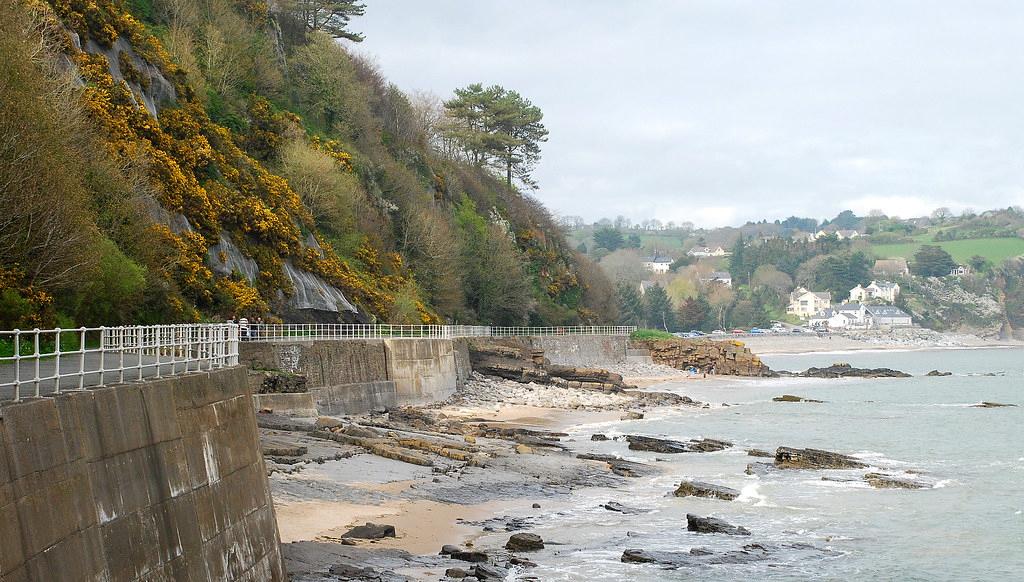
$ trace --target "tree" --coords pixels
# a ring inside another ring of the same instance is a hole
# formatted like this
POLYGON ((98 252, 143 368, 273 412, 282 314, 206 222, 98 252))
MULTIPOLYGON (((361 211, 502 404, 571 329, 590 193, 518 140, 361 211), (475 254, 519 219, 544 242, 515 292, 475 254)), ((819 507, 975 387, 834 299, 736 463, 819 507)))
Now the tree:
POLYGON ((636 284, 628 281, 619 281, 616 287, 616 295, 618 306, 620 322, 625 325, 630 325, 642 327, 646 326, 646 319, 643 299, 640 294, 636 284))
POLYGON ((585 242, 581 242, 576 248, 577 252, 581 253, 582 254, 587 254, 588 250, 588 248, 585 242))
POLYGON ((851 288, 868 279, 870 270, 869 259, 864 253, 858 251, 853 253, 827 256, 817 265, 813 273, 814 285, 814 290, 822 290, 829 291, 836 297, 845 296, 851 288))
POLYGON ((690 329, 698 329, 703 328, 711 313, 711 308, 705 297, 699 296, 695 298, 689 298, 684 301, 677 312, 677 322, 680 328, 685 330, 690 329))
POLYGON ((635 233, 632 233, 628 235, 626 242, 626 246, 629 248, 633 248, 638 249, 642 247, 642 241, 639 235, 635 233))
POLYGON ((365 10, 365 5, 355 0, 290 0, 284 5, 285 9, 306 25, 306 31, 323 31, 335 38, 344 38, 354 42, 363 42, 363 35, 348 30, 348 24, 353 17, 362 16, 365 10))
POLYGON ((670 300, 665 290, 659 285, 656 284, 647 289, 643 297, 646 316, 649 324, 667 331, 669 331, 675 327, 675 314, 670 300))
POLYGON ((973 255, 968 261, 968 263, 975 272, 984 272, 991 271, 993 267, 992 262, 985 257, 978 255, 973 255))
POLYGON ((948 219, 952 217, 953 215, 952 211, 947 207, 939 207, 934 210, 931 214, 931 219, 935 222, 939 224, 945 223, 948 219))
POLYGON ((485 88, 479 82, 454 91, 455 97, 445 102, 444 106, 452 118, 458 122, 450 129, 451 133, 463 146, 473 163, 502 169, 508 186, 512 186, 513 178, 530 188, 537 187, 530 174, 540 157, 540 143, 547 141, 548 130, 542 125, 543 114, 540 109, 518 93, 496 85, 485 88))
POLYGON ((596 230, 593 234, 593 238, 597 246, 603 248, 613 251, 623 247, 624 243, 624 238, 620 231, 613 228, 606 227, 596 230))
POLYGON ((932 276, 936 277, 948 275, 951 269, 955 267, 956 263, 950 254, 940 247, 932 245, 924 245, 915 253, 912 268, 914 274, 920 276, 932 276))

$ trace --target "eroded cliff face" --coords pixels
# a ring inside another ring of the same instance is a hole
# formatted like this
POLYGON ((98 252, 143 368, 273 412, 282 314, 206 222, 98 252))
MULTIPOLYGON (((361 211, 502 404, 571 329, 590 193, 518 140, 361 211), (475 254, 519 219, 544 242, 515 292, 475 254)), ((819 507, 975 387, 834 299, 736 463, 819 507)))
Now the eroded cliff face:
POLYGON ((754 376, 770 376, 771 370, 740 341, 730 340, 723 341, 679 339, 657 340, 631 340, 631 347, 645 349, 649 351, 654 362, 680 369, 694 367, 703 372, 712 372, 721 375, 754 376))

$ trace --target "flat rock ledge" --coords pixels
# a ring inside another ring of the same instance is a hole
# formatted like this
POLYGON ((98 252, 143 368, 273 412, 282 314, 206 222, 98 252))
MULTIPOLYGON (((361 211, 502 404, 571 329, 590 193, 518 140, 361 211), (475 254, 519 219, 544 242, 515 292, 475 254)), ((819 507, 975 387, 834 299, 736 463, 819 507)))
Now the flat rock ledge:
POLYGON ((870 472, 864 475, 863 479, 873 487, 883 489, 927 489, 932 487, 929 484, 916 480, 900 476, 886 474, 880 473, 870 472))
POLYGON ((821 400, 812 399, 794 395, 787 394, 771 399, 776 402, 796 402, 819 403, 825 402, 821 400))
POLYGON ((865 468, 867 465, 848 455, 817 449, 800 449, 785 447, 779 447, 776 451, 774 464, 776 468, 787 469, 846 469, 865 468))
POLYGON ((697 481, 683 481, 674 492, 675 497, 686 497, 690 496, 720 499, 729 501, 734 500, 740 495, 739 491, 734 489, 718 485, 697 481))
POLYGON ((628 441, 630 450, 638 450, 672 454, 696 452, 713 452, 720 451, 733 446, 731 442, 713 439, 692 439, 686 442, 635 435, 628 435, 624 438, 628 441))

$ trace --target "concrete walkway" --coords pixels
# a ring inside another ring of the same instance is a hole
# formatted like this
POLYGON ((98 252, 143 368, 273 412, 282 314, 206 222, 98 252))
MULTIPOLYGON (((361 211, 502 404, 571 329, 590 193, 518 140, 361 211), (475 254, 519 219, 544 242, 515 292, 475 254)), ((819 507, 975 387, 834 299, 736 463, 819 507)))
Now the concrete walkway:
MULTIPOLYGON (((83 388, 91 388, 186 372, 186 363, 182 361, 173 362, 171 356, 162 356, 157 366, 157 356, 124 353, 122 362, 120 354, 105 354, 102 361, 104 371, 101 375, 101 353, 88 353, 84 355, 84 366, 82 356, 76 353, 62 354, 59 362, 61 376, 59 386, 61 392, 83 388), (110 369, 124 367, 123 372, 110 369)), ((32 381, 36 376, 36 360, 20 361, 20 398, 31 398, 37 395, 44 396, 55 394, 58 384, 55 379, 45 379, 38 382, 32 381)), ((0 403, 14 400, 15 363, 9 362, 0 366, 0 403)), ((39 377, 46 378, 54 375, 57 364, 56 357, 39 360, 39 377)), ((191 361, 188 365, 188 370, 196 371, 201 362, 191 361)), ((208 362, 202 362, 204 370, 208 362)))

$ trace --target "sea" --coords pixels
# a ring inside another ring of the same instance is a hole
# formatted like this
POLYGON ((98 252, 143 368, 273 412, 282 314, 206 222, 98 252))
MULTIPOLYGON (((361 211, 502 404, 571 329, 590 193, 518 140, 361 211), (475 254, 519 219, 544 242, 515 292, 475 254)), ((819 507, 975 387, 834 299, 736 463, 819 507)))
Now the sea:
POLYGON ((1024 350, 995 348, 906 351, 862 351, 770 356, 763 358, 773 369, 797 370, 843 362, 859 367, 890 367, 914 374, 911 378, 873 379, 719 379, 665 384, 652 389, 674 391, 711 404, 710 408, 659 409, 641 420, 619 421, 575 427, 569 440, 574 450, 616 455, 660 466, 663 475, 630 479, 626 488, 582 488, 544 504, 545 516, 531 530, 550 543, 534 558, 540 565, 521 575, 541 580, 952 580, 1024 580, 1024 350), (779 446, 815 448, 851 454, 879 471, 910 477, 929 484, 922 490, 875 489, 862 480, 865 470, 776 470, 746 475, 747 464, 772 460, 747 456, 747 449, 775 450, 779 446), (765 548, 769 558, 752 563, 685 566, 673 569, 654 563, 622 563, 623 549, 672 552, 708 551, 719 555, 740 551, 749 543, 765 548), (732 441, 735 446, 720 452, 671 455, 628 450, 624 440, 590 441, 590 435, 599 432, 611 437, 636 434, 684 440, 705 437, 732 441), (684 478, 728 486, 742 492, 734 502, 671 495, 684 478), (686 530, 686 513, 717 517, 750 530, 751 536, 693 533, 686 530), (776 402, 771 399, 786 393, 825 401, 821 403, 776 402), (629 515, 602 508, 611 500, 644 512, 629 515), (1015 407, 977 408, 982 401, 1019 404, 1015 407), (929 370, 951 371, 953 376, 927 377, 929 370))

